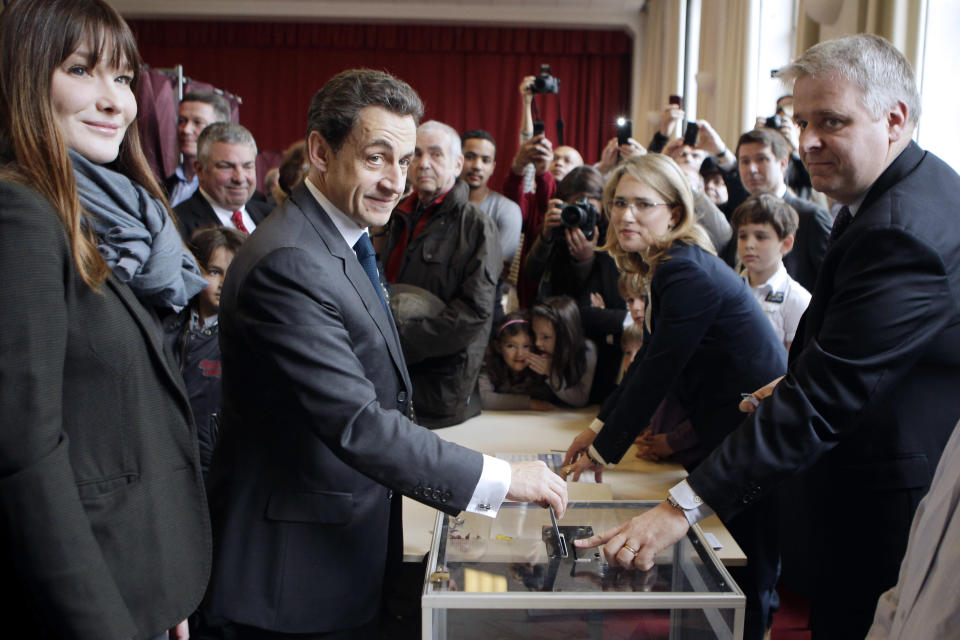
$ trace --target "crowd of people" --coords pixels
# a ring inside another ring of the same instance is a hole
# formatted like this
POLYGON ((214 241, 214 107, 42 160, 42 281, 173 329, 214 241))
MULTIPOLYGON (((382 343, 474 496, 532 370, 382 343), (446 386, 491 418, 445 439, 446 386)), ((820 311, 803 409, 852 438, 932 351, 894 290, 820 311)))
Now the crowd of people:
POLYGON ((747 556, 748 564, 731 570, 747 597, 745 638, 760 640, 773 623, 780 575, 811 598, 815 638, 864 637, 888 637, 896 629, 936 628, 953 614, 914 616, 901 603, 929 607, 909 578, 928 557, 913 539, 896 587, 913 520, 960 413, 953 393, 960 369, 959 248, 949 204, 960 177, 910 140, 919 112, 915 79, 903 56, 880 37, 856 36, 820 44, 779 72, 796 86, 730 148, 705 119, 687 126, 679 104, 667 105, 651 143, 611 139, 590 167, 579 150, 534 132, 532 76, 520 81, 521 128, 505 182, 491 186, 499 145, 488 132, 426 120, 415 89, 384 72, 348 70, 327 81, 308 106, 307 139, 289 146, 264 195, 256 191, 256 141, 214 94, 188 93, 180 104, 177 136, 183 160, 172 176, 152 176, 138 141, 135 94, 141 63, 130 27, 102 0, 14 0, 0 15, 0 266, 4 273, 0 322, 0 483, 4 575, 13 589, 2 609, 33 638, 376 638, 384 576, 398 566, 401 494, 454 515, 463 510, 495 517, 503 500, 532 501, 564 515, 567 484, 541 462, 508 463, 444 441, 429 429, 459 424, 483 411, 553 409, 601 404, 597 419, 570 444, 563 471, 573 478, 618 462, 634 444, 639 457, 680 463, 691 473, 656 509, 577 545, 602 546, 609 563, 642 568, 700 519, 717 512, 747 556), (787 560, 791 533, 780 526, 784 498, 804 514, 811 563, 787 560), (865 522, 879 523, 883 532, 863 539, 865 522))

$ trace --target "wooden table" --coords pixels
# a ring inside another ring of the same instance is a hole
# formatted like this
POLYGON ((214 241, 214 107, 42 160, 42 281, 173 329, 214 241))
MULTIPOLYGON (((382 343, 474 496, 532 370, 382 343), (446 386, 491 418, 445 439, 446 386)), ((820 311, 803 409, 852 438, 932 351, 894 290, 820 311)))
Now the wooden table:
MULTIPOLYGON (((544 453, 553 450, 565 450, 596 415, 597 406, 584 409, 546 412, 522 411, 488 411, 457 426, 434 430, 442 438, 488 454, 507 453, 544 453)), ((570 500, 663 500, 669 489, 687 475, 681 465, 649 462, 635 458, 635 448, 631 447, 617 468, 603 472, 603 484, 589 483, 567 483, 570 500)), ((403 509, 404 535, 404 556, 406 561, 419 561, 429 549, 437 510, 405 497, 403 509)), ((716 552, 727 567, 746 564, 744 553, 715 514, 701 522, 703 530, 714 534, 724 547, 716 552)))

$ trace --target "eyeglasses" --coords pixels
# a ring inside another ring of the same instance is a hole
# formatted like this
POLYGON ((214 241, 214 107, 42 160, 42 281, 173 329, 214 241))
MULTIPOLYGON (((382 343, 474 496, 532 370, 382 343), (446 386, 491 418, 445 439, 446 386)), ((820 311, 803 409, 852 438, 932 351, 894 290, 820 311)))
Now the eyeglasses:
POLYGON ((655 207, 662 206, 674 206, 670 203, 660 202, 653 202, 642 199, 636 199, 631 202, 623 198, 615 198, 610 204, 612 211, 618 213, 624 213, 628 208, 632 208, 636 213, 645 212, 655 207))

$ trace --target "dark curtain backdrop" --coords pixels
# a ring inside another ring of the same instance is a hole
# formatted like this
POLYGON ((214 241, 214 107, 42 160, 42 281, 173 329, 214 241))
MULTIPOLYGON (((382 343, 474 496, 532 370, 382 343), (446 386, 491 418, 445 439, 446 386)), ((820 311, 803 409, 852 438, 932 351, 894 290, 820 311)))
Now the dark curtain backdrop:
POLYGON ((398 25, 363 25, 131 20, 144 61, 157 69, 183 64, 185 75, 243 97, 239 121, 252 131, 262 151, 279 151, 305 135, 306 113, 311 96, 334 74, 347 68, 364 67, 383 69, 409 82, 425 100, 425 118, 443 121, 462 131, 474 128, 488 129, 498 141, 498 166, 492 184, 500 186, 516 147, 520 116, 519 82, 524 75, 536 75, 541 63, 549 63, 560 82, 560 95, 537 96, 537 103, 549 137, 556 143, 556 119, 561 113, 565 121, 565 142, 579 149, 588 163, 597 160, 605 141, 615 135, 615 119, 628 111, 631 79, 631 39, 625 32, 609 31, 398 25))

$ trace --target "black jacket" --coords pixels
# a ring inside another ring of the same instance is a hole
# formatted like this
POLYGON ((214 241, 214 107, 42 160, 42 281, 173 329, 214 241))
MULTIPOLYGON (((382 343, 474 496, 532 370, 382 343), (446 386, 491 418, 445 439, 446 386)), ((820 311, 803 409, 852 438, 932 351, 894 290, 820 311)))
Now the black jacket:
POLYGON ((870 188, 852 223, 827 251, 812 297, 791 348, 788 374, 754 414, 690 475, 689 483, 722 518, 739 511, 789 477, 807 470, 805 480, 811 504, 797 506, 813 527, 810 559, 817 587, 812 605, 837 615, 818 618, 828 624, 844 622, 844 637, 862 637, 870 624, 879 594, 895 584, 915 509, 928 489, 940 456, 960 413, 960 238, 955 194, 960 192, 960 176, 937 157, 910 143, 870 188))
MULTIPOLYGON (((191 197, 175 207, 174 212, 177 219, 179 229, 184 242, 189 245, 190 236, 200 228, 211 226, 218 226, 222 224, 211 206, 198 189, 191 197)), ((252 199, 246 203, 246 210, 256 225, 261 224, 271 210, 266 203, 252 199)))
POLYGON ((45 199, 28 187, 0 182, 0 369, 0 578, 6 586, 0 608, 6 622, 5 635, 35 638, 121 639, 154 637, 184 619, 196 608, 204 591, 210 569, 210 532, 191 413, 180 375, 164 347, 159 322, 137 299, 130 288, 110 276, 97 293, 80 280, 59 218, 45 199), (28 632, 12 631, 19 623, 31 626, 28 632))
POLYGON ((182 374, 197 428, 201 468, 206 477, 218 432, 221 397, 221 362, 219 342, 219 323, 203 329, 190 326, 192 312, 189 307, 178 314, 172 315, 164 320, 165 339, 172 352, 182 374))
MULTIPOLYGON (((501 267, 498 230, 492 220, 468 201, 470 187, 459 178, 421 231, 407 244, 397 281, 426 289, 444 301, 447 307, 439 316, 411 319, 399 324, 398 329, 414 387, 414 406, 419 423, 433 428, 461 423, 481 411, 476 385, 491 329, 497 281, 501 267)), ((398 207, 391 220, 388 241, 383 255, 387 260, 393 249, 410 227, 411 220, 398 207)))

